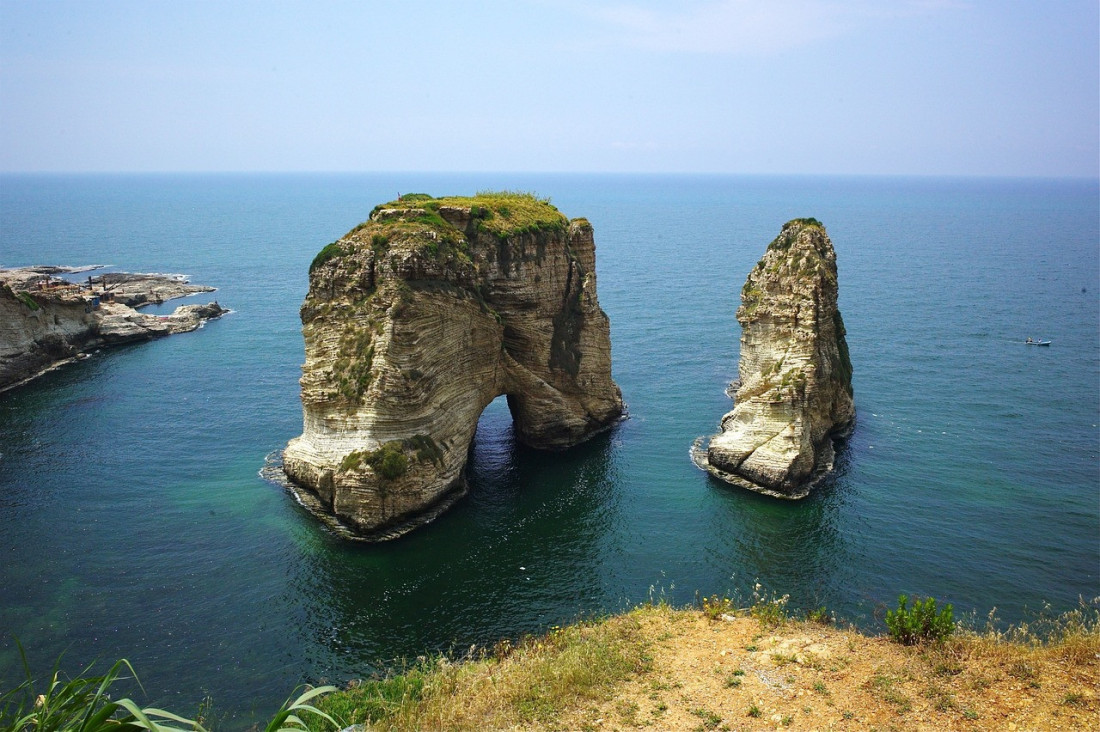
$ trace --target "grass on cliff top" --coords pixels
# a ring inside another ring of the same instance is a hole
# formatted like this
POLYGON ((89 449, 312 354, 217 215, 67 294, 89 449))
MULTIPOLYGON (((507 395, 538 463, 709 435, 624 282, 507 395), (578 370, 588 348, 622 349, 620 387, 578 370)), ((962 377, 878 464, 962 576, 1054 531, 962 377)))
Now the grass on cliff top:
POLYGON ((327 245, 316 255, 309 268, 311 274, 331 260, 338 259, 355 250, 348 240, 354 237, 362 240, 369 236, 370 247, 380 254, 396 242, 411 242, 433 257, 453 257, 469 260, 468 243, 465 238, 467 231, 459 231, 440 214, 441 207, 469 208, 472 223, 477 231, 489 234, 502 241, 514 236, 544 232, 565 232, 569 220, 550 203, 550 198, 541 198, 531 192, 504 191, 479 191, 475 196, 451 196, 438 198, 422 193, 404 194, 396 200, 375 206, 368 220, 358 225, 339 241, 327 245))
POLYGON ((367 730, 612 729, 624 728, 691 729, 740 728, 759 715, 789 729, 915 727, 954 728, 975 721, 986 728, 1074 728, 1100 711, 1100 629, 1096 607, 1087 607, 1038 623, 1009 630, 960 631, 943 642, 906 646, 837 626, 823 609, 797 618, 785 608, 785 598, 760 597, 749 606, 717 596, 703 602, 703 608, 674 609, 664 603, 647 605, 600 621, 553 629, 545 636, 472 652, 468 660, 423 659, 400 674, 359 682, 326 697, 317 705, 343 725, 364 724, 367 730))
POLYGON ((429 216, 438 216, 439 207, 454 207, 469 208, 473 218, 477 220, 479 229, 501 237, 543 230, 564 230, 568 222, 565 216, 552 205, 549 198, 542 198, 533 193, 527 192, 503 190, 499 191, 483 190, 472 196, 449 196, 438 198, 422 193, 402 195, 399 199, 374 207, 372 219, 377 211, 384 209, 423 208, 429 216))

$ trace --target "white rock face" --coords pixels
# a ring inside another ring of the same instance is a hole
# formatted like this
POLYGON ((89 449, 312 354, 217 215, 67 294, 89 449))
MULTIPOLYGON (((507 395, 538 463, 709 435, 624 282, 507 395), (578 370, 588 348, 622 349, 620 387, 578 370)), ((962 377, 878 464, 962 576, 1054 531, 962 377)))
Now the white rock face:
POLYGON ((851 368, 843 322, 837 307, 837 273, 835 252, 823 226, 813 218, 789 221, 745 281, 737 317, 742 327, 738 385, 734 409, 722 418, 720 433, 712 437, 706 450, 694 453, 700 465, 725 481, 782 498, 802 498, 815 480, 833 467, 833 441, 850 432, 855 416, 851 382, 851 368))
POLYGON ((314 493, 317 506, 368 540, 390 539, 429 520, 465 492, 463 472, 480 413, 496 396, 507 395, 518 438, 534 448, 566 448, 613 424, 624 412, 620 392, 611 378, 609 323, 596 298, 595 250, 592 229, 583 219, 570 222, 548 203, 521 196, 433 199, 421 196, 376 208, 371 219, 322 251, 311 268, 310 290, 302 309, 306 357, 301 380, 304 433, 287 445, 283 466, 290 480, 314 493))

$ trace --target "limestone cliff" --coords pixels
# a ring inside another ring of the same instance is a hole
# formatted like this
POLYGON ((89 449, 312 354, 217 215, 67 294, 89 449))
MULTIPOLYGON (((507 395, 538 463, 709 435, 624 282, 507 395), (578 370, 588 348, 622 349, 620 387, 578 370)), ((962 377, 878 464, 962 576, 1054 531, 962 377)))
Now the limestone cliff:
POLYGON ((90 268, 50 267, 0 269, 0 391, 18 385, 56 366, 97 348, 139 341, 194 330, 207 320, 227 312, 216 303, 180 306, 171 316, 155 316, 140 313, 125 303, 147 304, 199 292, 214 291, 212 287, 190 284, 180 275, 113 273, 78 284, 56 278, 54 274, 84 271, 90 268))
POLYGON ((312 491, 319 507, 368 540, 393 538, 433 517, 465 492, 463 472, 480 413, 494 398, 506 394, 518 439, 533 447, 555 449, 571 446, 614 423, 623 413, 621 394, 611 377, 609 321, 597 302, 593 230, 585 219, 568 220, 549 203, 526 194, 488 193, 470 197, 434 198, 418 193, 375 208, 368 220, 322 250, 310 267, 310 290, 301 310, 306 357, 300 382, 305 429, 284 451, 284 469, 291 481, 312 491))
POLYGON ((700 465, 727 482, 782 498, 803 498, 815 480, 833 467, 833 441, 850 431, 855 417, 851 381, 852 369, 845 337, 845 329, 837 304, 837 273, 835 251, 823 226, 814 219, 798 219, 788 222, 744 282, 737 318, 742 327, 738 383, 734 409, 722 418, 720 433, 712 437, 706 450, 694 453, 700 465))

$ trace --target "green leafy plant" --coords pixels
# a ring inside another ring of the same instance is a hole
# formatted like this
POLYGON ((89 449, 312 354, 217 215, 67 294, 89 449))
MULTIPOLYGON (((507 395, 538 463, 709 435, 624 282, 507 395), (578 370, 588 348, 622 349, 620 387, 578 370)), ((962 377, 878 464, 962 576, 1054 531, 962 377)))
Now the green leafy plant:
POLYGON ((284 704, 265 728, 265 732, 292 732, 311 728, 298 716, 304 712, 318 716, 330 723, 335 729, 340 726, 330 715, 307 703, 317 697, 337 690, 335 686, 322 686, 308 689, 296 698, 290 697, 284 704))
POLYGON ((903 594, 899 596, 898 610, 887 610, 885 619, 891 638, 895 641, 904 645, 914 645, 925 642, 940 642, 949 637, 955 630, 952 604, 947 604, 938 612, 935 598, 915 599, 911 610, 908 606, 909 598, 903 594))
POLYGON ((60 669, 60 657, 55 664, 46 688, 37 687, 21 644, 17 642, 27 679, 13 689, 0 694, 0 729, 16 731, 31 730, 38 732, 62 731, 69 732, 95 732, 106 729, 112 732, 191 730, 204 730, 199 723, 156 708, 141 708, 129 698, 112 699, 108 691, 118 682, 132 679, 141 685, 130 663, 124 659, 117 661, 104 675, 90 676, 94 664, 85 668, 76 678, 65 680, 60 669), (172 722, 184 726, 170 726, 172 722))
MULTIPOLYGON (((129 698, 112 699, 111 692, 119 683, 132 680, 141 688, 140 679, 127 659, 119 660, 102 675, 92 675, 93 664, 86 667, 74 678, 66 679, 60 669, 61 657, 56 660, 46 687, 39 687, 31 671, 22 645, 16 640, 26 677, 19 685, 0 694, 0 730, 7 732, 134 732, 142 730, 153 732, 206 732, 201 720, 185 718, 167 711, 151 707, 141 708, 129 698)), ((339 726, 332 717, 309 704, 311 700, 335 690, 331 685, 308 689, 297 697, 288 699, 265 728, 265 732, 293 732, 311 728, 301 718, 302 713, 314 714, 334 727, 339 726)), ((211 701, 208 696, 199 707, 200 717, 209 716, 211 701)))

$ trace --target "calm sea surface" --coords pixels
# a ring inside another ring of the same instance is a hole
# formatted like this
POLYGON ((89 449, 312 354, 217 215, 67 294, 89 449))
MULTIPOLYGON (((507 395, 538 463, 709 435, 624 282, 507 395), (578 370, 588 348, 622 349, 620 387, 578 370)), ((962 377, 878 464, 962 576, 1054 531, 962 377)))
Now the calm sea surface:
POLYGON ((22 679, 14 635, 24 644, 34 667, 45 671, 62 651, 72 671, 94 660, 131 659, 153 703, 189 714, 207 692, 234 727, 265 717, 300 683, 363 677, 399 658, 487 643, 663 596, 684 605, 700 594, 744 591, 757 581, 801 608, 823 605, 870 629, 901 592, 935 596, 965 611, 1019 622, 1048 603, 1057 612, 1100 594, 1100 192, 1096 181, 378 174, 294 176, 0 176, 0 266, 107 263, 124 270, 188 273, 234 312, 196 332, 101 353, 0 396, 0 688, 22 679), (338 540, 258 471, 302 426, 297 380, 304 353, 298 316, 312 256, 400 192, 466 195, 485 188, 533 190, 596 228, 600 302, 611 318, 614 372, 631 414, 616 430, 560 455, 516 446, 502 399, 483 413, 471 460, 471 495, 434 524, 390 545, 360 545, 338 540), (743 279, 786 220, 810 215, 824 222, 838 252, 841 302, 853 364, 858 425, 832 478, 803 503, 785 503, 728 487, 693 467, 688 450, 696 436, 711 434, 731 404, 723 391, 736 374, 739 328, 734 316, 743 279), (1051 348, 1024 347, 1027 335, 1053 340, 1051 348))

